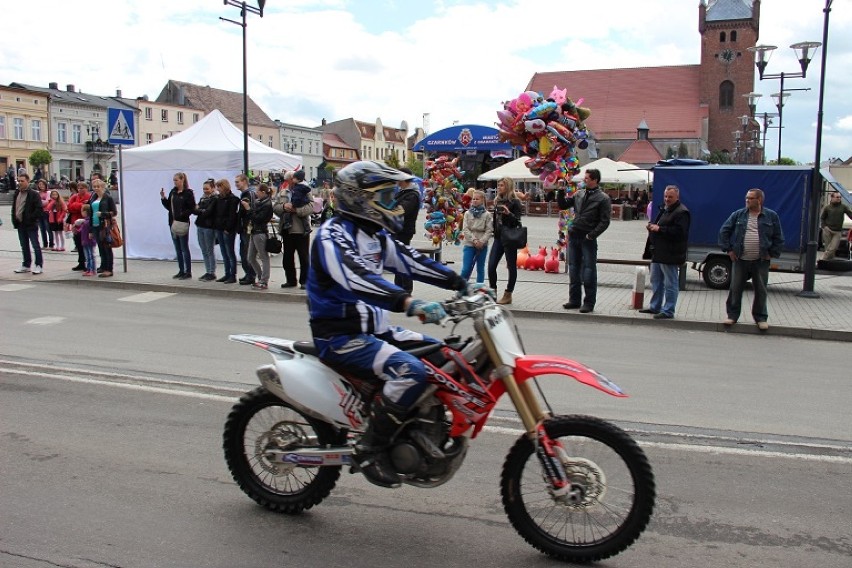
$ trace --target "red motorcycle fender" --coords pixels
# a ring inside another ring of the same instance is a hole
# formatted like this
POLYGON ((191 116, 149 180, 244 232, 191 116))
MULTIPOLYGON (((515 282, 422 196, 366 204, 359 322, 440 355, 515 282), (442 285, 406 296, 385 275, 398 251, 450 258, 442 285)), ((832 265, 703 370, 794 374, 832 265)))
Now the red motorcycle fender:
POLYGON ((620 387, 603 375, 579 362, 559 357, 544 355, 525 355, 515 359, 515 379, 520 383, 537 376, 554 374, 568 376, 579 382, 597 389, 613 396, 623 398, 628 396, 620 387))

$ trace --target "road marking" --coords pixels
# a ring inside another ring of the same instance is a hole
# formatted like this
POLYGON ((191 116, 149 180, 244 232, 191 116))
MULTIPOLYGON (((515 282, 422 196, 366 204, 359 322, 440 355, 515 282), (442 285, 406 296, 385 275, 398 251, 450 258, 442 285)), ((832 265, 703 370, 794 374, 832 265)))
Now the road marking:
POLYGON ((146 292, 121 298, 118 298, 118 301, 141 303, 145 303, 155 301, 176 295, 176 293, 158 292, 146 292))
POLYGON ((55 325, 63 322, 67 318, 60 316, 46 316, 44 317, 36 318, 29 320, 25 323, 33 325, 55 325))
MULTIPOLYGON (((638 441, 640 447, 718 455, 752 456, 770 458, 783 458, 804 461, 852 465, 852 458, 841 456, 830 456, 807 454, 778 452, 746 448, 737 448, 708 445, 697 445, 660 442, 638 441)), ((41 372, 13 369, 6 367, 3 373, 62 380, 83 384, 103 386, 112 386, 142 392, 180 396, 233 404, 240 396, 222 394, 222 395, 183 390, 102 379, 78 377, 52 372, 41 372)), ((199 387, 199 385, 175 381, 166 381, 138 376, 71 369, 65 368, 69 372, 81 372, 108 377, 121 377, 139 381, 150 380, 177 387, 199 387)), ((516 437, 523 434, 523 429, 492 425, 483 427, 483 431, 516 437)), ((218 390, 222 392, 233 392, 234 389, 212 386, 203 388, 209 390, 218 390)), ((47 365, 26 364, 30 367, 55 368, 47 365)), ((494 418, 501 421, 519 422, 512 418, 494 418)), ((707 440, 712 440, 713 436, 705 436, 707 440)), ((849 449, 841 446, 834 446, 839 449, 849 449)), ((4 364, 13 362, 0 360, 4 364)))
POLYGON ((8 284, 0 286, 0 291, 6 291, 10 292, 19 291, 35 287, 34 285, 28 284, 8 284))

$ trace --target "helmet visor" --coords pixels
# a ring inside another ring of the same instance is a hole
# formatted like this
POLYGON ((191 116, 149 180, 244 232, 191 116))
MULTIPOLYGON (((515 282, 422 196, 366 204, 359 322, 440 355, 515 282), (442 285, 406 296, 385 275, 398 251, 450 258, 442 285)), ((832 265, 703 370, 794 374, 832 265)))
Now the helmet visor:
POLYGON ((388 185, 384 187, 378 188, 374 191, 374 203, 387 210, 392 210, 396 208, 398 203, 396 198, 397 194, 397 189, 396 185, 388 185))

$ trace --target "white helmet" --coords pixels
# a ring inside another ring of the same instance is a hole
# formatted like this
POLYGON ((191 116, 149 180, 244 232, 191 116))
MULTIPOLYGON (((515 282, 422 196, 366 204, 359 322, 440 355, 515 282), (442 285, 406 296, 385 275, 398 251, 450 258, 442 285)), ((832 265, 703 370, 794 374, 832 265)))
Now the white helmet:
POLYGON ((396 201, 397 186, 398 182, 412 180, 414 176, 407 174, 374 161, 358 161, 344 167, 337 173, 336 180, 337 185, 335 189, 336 207, 341 215, 368 221, 385 228, 392 232, 397 232, 402 226, 404 210, 396 201))

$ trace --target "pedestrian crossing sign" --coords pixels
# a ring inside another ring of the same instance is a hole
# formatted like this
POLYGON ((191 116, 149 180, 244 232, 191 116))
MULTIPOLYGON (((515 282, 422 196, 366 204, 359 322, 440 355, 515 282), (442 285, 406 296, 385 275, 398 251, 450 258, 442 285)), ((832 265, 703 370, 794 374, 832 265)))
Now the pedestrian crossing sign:
POLYGON ((108 143, 115 144, 131 145, 135 144, 135 129, 133 111, 129 109, 108 108, 108 130, 109 134, 108 143))

